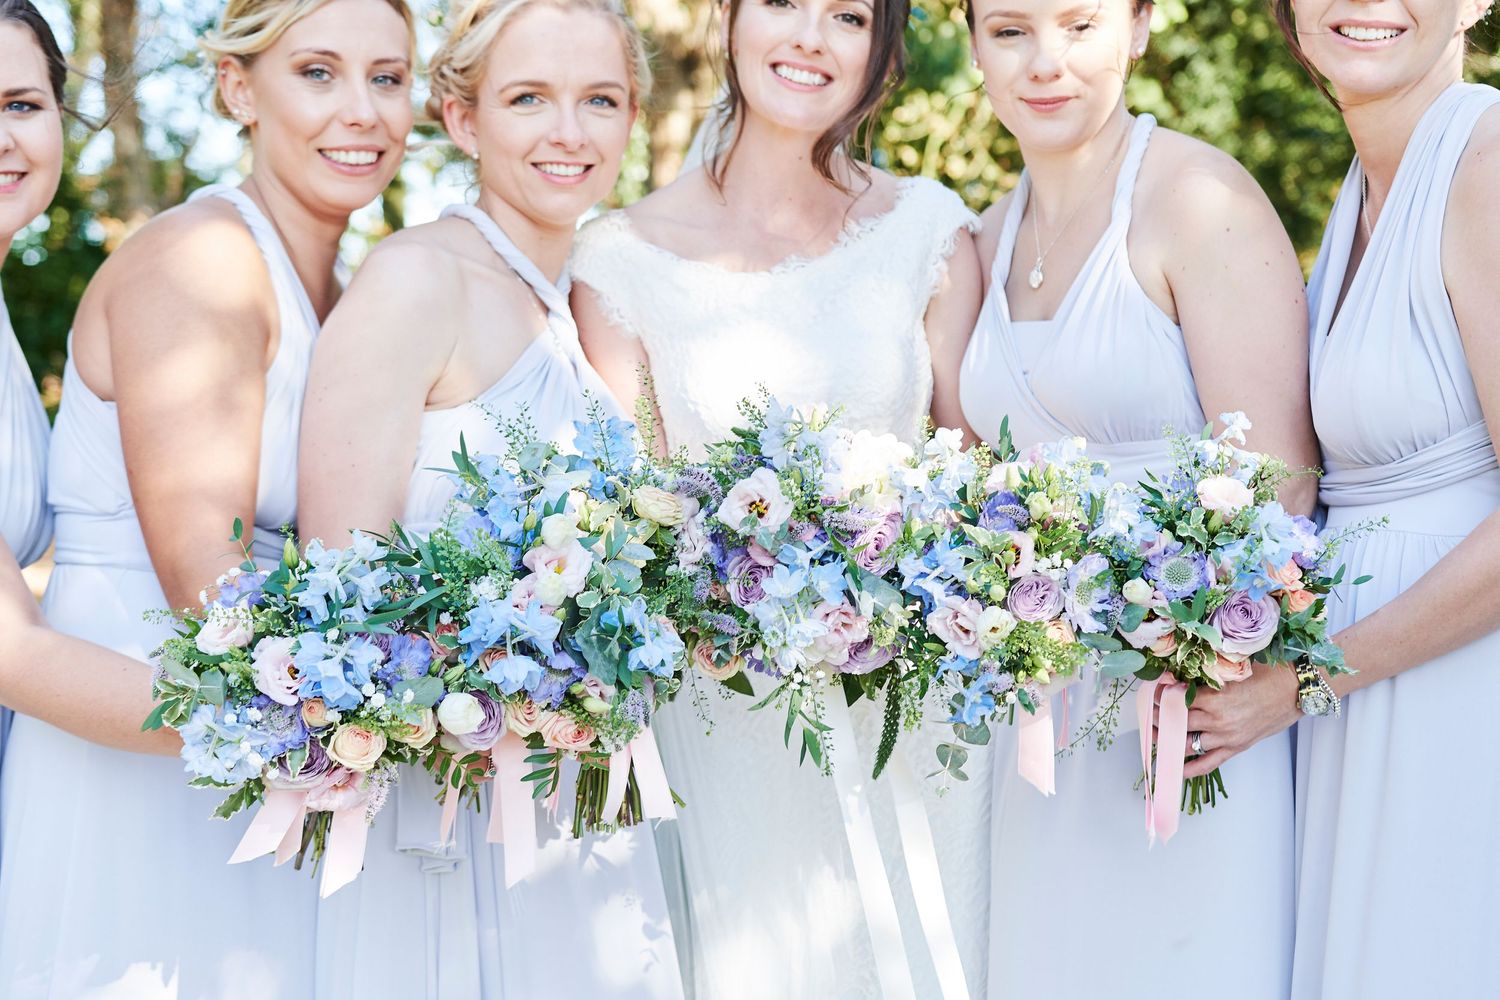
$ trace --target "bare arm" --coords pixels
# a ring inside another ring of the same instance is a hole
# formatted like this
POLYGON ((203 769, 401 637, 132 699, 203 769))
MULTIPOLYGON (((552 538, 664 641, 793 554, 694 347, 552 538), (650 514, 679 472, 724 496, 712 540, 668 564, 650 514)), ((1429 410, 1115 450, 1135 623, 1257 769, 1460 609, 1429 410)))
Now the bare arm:
POLYGON ((60 728, 79 737, 114 748, 144 753, 168 755, 176 753, 182 744, 172 730, 141 732, 141 723, 153 709, 149 667, 139 661, 52 630, 46 624, 8 547, 0 540, 0 704, 60 728))
POLYGON ((346 544, 352 528, 384 533, 403 514, 428 393, 442 375, 456 342, 453 324, 433 314, 434 303, 463 304, 462 287, 446 287, 452 269, 433 266, 431 255, 421 248, 383 245, 372 254, 321 330, 310 373, 302 417, 299 456, 299 529, 304 540, 319 538, 332 547, 346 544), (420 284, 411 280, 413 274, 424 275, 420 284))
MULTIPOLYGON (((1284 459, 1292 469, 1315 467, 1319 458, 1308 398, 1306 301, 1301 273, 1291 244, 1265 195, 1239 165, 1215 151, 1205 150, 1200 162, 1176 172, 1168 196, 1172 211, 1164 212, 1172 251, 1164 269, 1184 335, 1202 409, 1210 421, 1223 412, 1244 411, 1254 424, 1248 446, 1284 459)), ((1316 500, 1316 478, 1309 475, 1289 480, 1280 491, 1283 504, 1291 513, 1310 515, 1316 500)))
POLYGON ((175 608, 196 605, 198 591, 241 557, 228 538, 235 518, 252 525, 257 493, 265 384, 276 312, 269 275, 249 233, 236 221, 187 215, 165 219, 137 234, 103 294, 104 320, 108 326, 110 372, 129 482, 145 541, 164 593, 175 608))
POLYGON ((599 301, 597 293, 585 284, 574 282, 571 298, 571 304, 585 354, 629 417, 634 419, 642 399, 647 401, 655 423, 654 436, 658 453, 665 458, 667 448, 661 416, 653 395, 648 392, 649 358, 643 344, 639 338, 619 329, 609 318, 599 301))
POLYGON ((960 403, 959 386, 960 369, 982 300, 982 276, 974 237, 966 230, 959 230, 954 251, 948 260, 943 281, 927 310, 925 324, 931 357, 934 383, 931 416, 935 426, 957 428, 963 431, 965 445, 976 443, 978 438, 966 423, 960 403))

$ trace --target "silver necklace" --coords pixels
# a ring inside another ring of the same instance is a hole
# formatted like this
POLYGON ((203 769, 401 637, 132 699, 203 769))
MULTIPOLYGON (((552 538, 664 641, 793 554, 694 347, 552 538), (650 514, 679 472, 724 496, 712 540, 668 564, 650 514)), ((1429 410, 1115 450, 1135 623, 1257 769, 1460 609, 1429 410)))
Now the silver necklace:
POLYGON ((1036 255, 1034 265, 1028 276, 1028 286, 1034 290, 1039 289, 1045 281, 1044 266, 1045 258, 1068 228, 1111 170, 1128 141, 1131 132, 1127 130, 1126 135, 1117 146, 1109 161, 1044 250, 1041 246, 1039 227, 1039 204, 1033 204, 1033 230, 1036 255))

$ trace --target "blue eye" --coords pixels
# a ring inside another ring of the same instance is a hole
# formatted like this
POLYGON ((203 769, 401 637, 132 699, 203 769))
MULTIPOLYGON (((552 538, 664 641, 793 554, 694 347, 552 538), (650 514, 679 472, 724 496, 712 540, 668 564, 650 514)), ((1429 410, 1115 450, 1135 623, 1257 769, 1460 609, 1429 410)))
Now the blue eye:
POLYGON ((404 82, 403 78, 398 74, 385 73, 379 75, 374 78, 374 82, 380 86, 395 87, 402 86, 404 82))
POLYGON ((32 102, 20 100, 15 100, 6 103, 3 109, 5 113, 29 114, 42 110, 41 105, 32 102))
POLYGON ((332 79, 332 74, 326 67, 318 66, 312 66, 301 71, 301 75, 305 78, 319 82, 326 81, 332 79))
POLYGON ((587 103, 597 107, 618 108, 620 103, 613 98, 602 95, 597 95, 588 99, 587 103))
POLYGON ((514 105, 530 106, 540 102, 540 96, 534 93, 524 93, 513 98, 510 103, 514 105))

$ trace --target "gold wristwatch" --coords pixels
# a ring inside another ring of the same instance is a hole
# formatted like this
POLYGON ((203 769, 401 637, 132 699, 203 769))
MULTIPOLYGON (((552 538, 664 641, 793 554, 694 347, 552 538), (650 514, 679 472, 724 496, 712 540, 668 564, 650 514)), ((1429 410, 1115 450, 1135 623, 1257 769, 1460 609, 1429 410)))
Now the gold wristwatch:
POLYGON ((1299 708, 1304 715, 1318 717, 1339 716, 1341 711, 1340 700, 1323 674, 1315 667, 1310 664, 1302 664, 1297 669, 1299 708))

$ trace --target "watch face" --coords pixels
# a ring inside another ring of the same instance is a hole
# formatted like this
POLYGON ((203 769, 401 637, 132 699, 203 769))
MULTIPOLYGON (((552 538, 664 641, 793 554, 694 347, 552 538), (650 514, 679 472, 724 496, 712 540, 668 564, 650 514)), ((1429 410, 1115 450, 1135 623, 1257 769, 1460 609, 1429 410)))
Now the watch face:
POLYGON ((1325 716, 1331 711, 1332 705, 1331 700, 1324 691, 1316 689, 1302 692, 1300 700, 1302 710, 1306 715, 1325 716))

